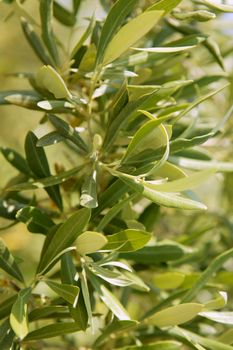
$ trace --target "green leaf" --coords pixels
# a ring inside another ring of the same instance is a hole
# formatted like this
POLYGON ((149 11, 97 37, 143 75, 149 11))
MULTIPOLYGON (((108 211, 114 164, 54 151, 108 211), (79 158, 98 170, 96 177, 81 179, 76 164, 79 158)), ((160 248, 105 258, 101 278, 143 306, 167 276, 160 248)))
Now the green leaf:
POLYGON ((27 341, 37 340, 50 338, 54 337, 63 336, 63 335, 77 332, 81 330, 79 326, 76 322, 61 322, 59 323, 51 324, 38 329, 29 333, 25 339, 27 341))
POLYGON ((29 331, 28 326, 27 304, 31 294, 31 288, 25 288, 18 293, 18 295, 17 299, 12 308, 12 309, 10 317, 10 322, 11 326, 15 333, 21 340, 25 338, 29 331))
POLYGON ((52 66, 48 65, 44 65, 44 66, 40 68, 37 74, 36 80, 38 85, 42 88, 49 91, 50 92, 57 98, 61 98, 72 99, 72 96, 67 87, 63 79, 52 66))
POLYGON ((97 54, 97 63, 100 63, 102 60, 107 47, 119 27, 121 26, 125 19, 132 11, 138 2, 138 0, 127 0, 129 1, 122 0, 118 0, 112 7, 108 14, 108 15, 106 19, 102 30, 99 42, 97 54))
POLYGON ((231 162, 223 162, 219 161, 211 160, 210 161, 193 159, 182 157, 173 156, 169 158, 172 162, 173 163, 177 164, 177 165, 187 169, 198 170, 208 170, 215 169, 216 171, 227 172, 232 172, 233 170, 233 163, 231 162))
POLYGON ((98 206, 97 195, 97 190, 96 175, 96 170, 94 170, 92 174, 86 178, 86 179, 83 184, 81 191, 80 204, 81 205, 88 208, 95 208, 98 206))
POLYGON ((56 44, 56 40, 53 31, 52 27, 53 9, 53 0, 41 0, 40 3, 40 14, 41 24, 42 34, 42 38, 52 58, 56 65, 59 65, 59 57, 56 44))
POLYGON ((123 275, 125 274, 116 271, 112 271, 108 269, 102 267, 96 264, 92 264, 89 268, 92 273, 105 281, 113 285, 124 287, 131 285, 132 285, 132 281, 125 276, 123 275))
POLYGON ((74 47, 70 55, 73 59, 74 57, 78 51, 82 46, 88 38, 92 32, 95 24, 95 19, 94 14, 91 19, 89 24, 79 40, 78 41, 76 45, 74 47))
POLYGON ((69 303, 72 304, 73 307, 77 307, 76 306, 78 302, 79 292, 79 287, 73 285, 67 284, 62 283, 64 284, 59 283, 49 280, 44 280, 45 283, 58 295, 69 303))
POLYGON ((156 11, 146 11, 132 20, 121 28, 113 38, 107 47, 103 60, 103 64, 105 65, 110 63, 116 59, 128 49, 136 42, 155 26, 161 17, 165 13, 162 11, 156 11))
MULTIPOLYGON (((142 52, 130 55, 129 57, 119 59, 118 61, 113 63, 113 65, 124 65, 131 66, 140 65, 146 63, 150 63, 156 60, 160 60, 165 58, 168 57, 173 57, 174 53, 172 54, 171 52, 167 53, 163 53, 149 52, 142 51, 142 52)), ((206 36, 200 33, 198 34, 194 34, 188 35, 182 38, 168 43, 163 46, 165 48, 175 47, 180 48, 178 47, 196 46, 200 43, 202 43, 205 39, 206 41, 206 36)))
POLYGON ((19 269, 18 265, 16 263, 14 258, 6 246, 3 240, 1 238, 0 240, 0 268, 2 269, 10 275, 20 281, 20 282, 24 282, 24 279, 20 270, 19 269))
POLYGON ((232 344, 233 342, 233 329, 230 329, 228 330, 223 333, 218 337, 218 341, 223 343, 226 344, 232 344))
POLYGON ((89 221, 90 217, 90 209, 83 208, 74 214, 66 221, 62 224, 54 234, 49 245, 47 245, 46 251, 42 251, 40 262, 36 273, 41 273, 51 262, 57 255, 67 248, 71 246, 76 239, 82 232, 85 228, 89 221))
POLYGON ((69 310, 67 306, 59 306, 55 305, 57 306, 46 306, 33 309, 29 314, 28 317, 29 322, 33 322, 39 320, 51 318, 68 318, 70 317, 69 312, 69 310))
POLYGON ((108 242, 103 248, 104 251, 109 251, 116 250, 122 252, 127 252, 134 251, 140 249, 146 245, 151 238, 151 235, 147 232, 138 230, 128 229, 123 231, 122 231, 112 235, 107 235, 108 242))
POLYGON ((77 247, 77 252, 82 255, 93 253, 99 250, 103 247, 105 246, 108 241, 106 237, 102 234, 97 232, 91 231, 87 231, 78 236, 76 243, 77 247))
POLYGON ((153 281, 156 287, 162 289, 168 290, 173 289, 180 287, 184 281, 185 277, 185 274, 178 272, 173 271, 171 272, 167 271, 169 272, 160 273, 156 273, 153 277, 153 281))
POLYGON ((10 326, 9 321, 7 318, 0 326, 0 346, 1 350, 10 350, 12 346, 13 341, 15 337, 15 335, 13 331, 10 326))
POLYGON ((172 193, 166 192, 160 192, 150 188, 151 187, 147 185, 146 181, 128 178, 125 176, 120 175, 120 178, 133 189, 139 193, 144 197, 152 201, 153 202, 163 206, 176 208, 180 209, 195 210, 205 210, 207 209, 205 205, 201 203, 172 193))
POLYGON ((111 220, 123 209, 125 205, 135 198, 135 194, 132 195, 122 200, 118 203, 112 206, 109 210, 103 217, 99 223, 97 227, 97 231, 102 231, 111 220))
POLYGON ((182 0, 161 0, 155 3, 155 4, 148 8, 148 11, 160 10, 164 11, 164 15, 168 14, 173 8, 177 7, 182 0))
POLYGON ((204 306, 203 304, 193 303, 187 303, 185 304, 181 304, 167 308, 156 313, 148 319, 148 322, 158 327, 164 327, 175 326, 180 324, 185 323, 191 320, 195 317, 202 311, 204 306))
POLYGON ((18 92, 18 93, 9 94, 8 96, 4 97, 5 103, 3 104, 11 104, 28 109, 37 110, 39 110, 39 108, 37 105, 37 104, 41 98, 39 95, 31 94, 29 91, 27 95, 26 91, 25 93, 18 92))
MULTIPOLYGON (((29 131, 26 137, 25 144, 25 148, 26 158, 29 166, 32 172, 39 178, 47 177, 51 175, 46 155, 43 149, 36 146, 38 139, 34 133, 29 131)), ((46 190, 51 199, 55 202, 59 209, 62 210, 62 199, 60 193, 59 187, 57 186, 52 186, 52 187, 46 190)))
POLYGON ((147 186, 158 191, 173 192, 180 192, 188 190, 197 187, 207 180, 212 175, 216 172, 214 169, 208 169, 189 175, 191 176, 184 177, 181 179, 176 180, 160 184, 156 184, 156 180, 153 184, 153 181, 149 181, 147 182, 147 186))
POLYGON ((0 150, 0 151, 6 160, 14 167, 21 172, 26 175, 31 175, 31 172, 25 159, 16 151, 10 148, 5 147, 1 147, 0 150))
POLYGON ((44 135, 43 137, 39 139, 37 143, 37 147, 44 147, 56 144, 62 141, 64 141, 67 139, 64 136, 60 135, 57 131, 53 131, 48 134, 44 135))
POLYGON ((51 100, 42 100, 38 102, 37 101, 37 106, 41 109, 39 110, 49 111, 55 113, 74 113, 75 111, 75 106, 71 103, 65 100, 53 100, 49 99, 51 100))
POLYGON ((199 10, 195 11, 191 11, 185 12, 174 11, 173 16, 178 19, 181 20, 194 20, 202 22, 208 21, 216 18, 216 16, 214 13, 204 10, 199 10))
POLYGON ((68 252, 63 255, 61 259, 61 279, 62 283, 67 284, 74 284, 76 273, 76 268, 73 262, 72 256, 70 252, 68 252))
POLYGON ((233 5, 232 5, 217 3, 214 1, 206 0, 202 0, 202 3, 208 6, 208 7, 218 11, 225 12, 231 12, 229 13, 233 12, 233 5))
POLYGON ((128 313, 123 306, 113 294, 92 274, 88 277, 90 277, 91 282, 96 290, 100 298, 105 304, 119 320, 130 320, 130 317, 128 313))
POLYGON ((124 259, 135 261, 135 262, 147 265, 157 265, 161 263, 162 262, 172 261, 177 260, 184 256, 184 252, 180 246, 174 243, 174 244, 165 243, 161 243, 154 246, 148 246, 141 249, 135 252, 127 253, 121 253, 119 256, 124 259))
POLYGON ((11 312, 12 307, 15 302, 17 298, 17 294, 16 294, 12 296, 3 301, 0 305, 0 320, 1 320, 9 316, 11 312))
MULTIPOLYGON (((210 339, 209 337, 200 336, 183 328, 176 327, 169 331, 169 333, 174 337, 179 337, 179 339, 184 339, 186 342, 187 338, 191 343, 192 345, 199 344, 211 350, 233 350, 233 347, 222 343, 214 339, 210 339)), ((203 348, 199 349, 202 350, 202 349, 203 348)))
POLYGON ((56 185, 62 183, 66 181, 71 177, 75 175, 81 170, 83 169, 83 165, 81 165, 69 170, 62 172, 57 175, 53 175, 46 177, 40 178, 36 181, 29 181, 24 183, 20 183, 7 188, 8 191, 19 191, 26 190, 39 189, 48 187, 56 185))
POLYGON ((46 235, 49 229, 53 226, 54 226, 54 222, 43 212, 39 209, 35 207, 31 206, 20 209, 17 213, 16 218, 16 219, 20 221, 25 223, 27 226, 28 231, 34 233, 41 233, 46 235))
POLYGON ((93 329, 93 321, 91 303, 89 291, 87 279, 86 273, 85 269, 82 269, 81 276, 80 274, 81 287, 83 298, 87 314, 87 321, 91 327, 92 331, 93 329))
POLYGON ((53 65, 53 64, 44 47, 43 44, 38 36, 34 30, 33 26, 23 17, 21 17, 21 25, 25 36, 28 42, 32 48, 35 53, 42 62, 43 63, 49 65, 53 65))
POLYGON ((61 23, 69 27, 73 27, 76 23, 76 18, 74 14, 65 9, 65 8, 55 1, 54 0, 53 5, 54 17, 61 23))
POLYGON ((118 335, 125 332, 129 331, 136 327, 138 324, 138 322, 137 321, 129 320, 131 321, 125 320, 120 321, 118 320, 113 320, 113 322, 112 322, 102 330, 102 334, 97 338, 94 344, 94 346, 99 346, 108 339, 105 339, 109 337, 113 334, 115 335, 117 334, 118 335))
POLYGON ((48 116, 50 121, 59 133, 63 136, 71 141, 79 147, 82 151, 87 152, 88 152, 88 147, 80 136, 78 132, 70 125, 60 118, 59 118, 54 115, 50 115, 48 116))
POLYGON ((194 284, 190 290, 188 290, 184 297, 183 296, 182 302, 188 302, 193 299, 196 295, 204 286, 208 281, 224 264, 227 260, 233 257, 233 249, 229 249, 216 257, 209 265, 206 270, 205 270, 194 284))
POLYGON ((166 145, 167 141, 165 137, 163 132, 163 128, 159 119, 154 119, 156 120, 151 120, 144 124, 135 134, 128 147, 122 162, 127 161, 128 157, 129 158, 140 152, 141 152, 148 148, 153 149, 153 150, 162 146, 166 145))

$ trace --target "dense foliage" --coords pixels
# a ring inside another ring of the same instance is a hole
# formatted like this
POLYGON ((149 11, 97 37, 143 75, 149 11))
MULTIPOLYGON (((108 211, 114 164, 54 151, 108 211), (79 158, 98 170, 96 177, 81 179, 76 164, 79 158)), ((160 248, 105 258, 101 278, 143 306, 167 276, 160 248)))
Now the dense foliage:
POLYGON ((231 75, 232 63, 232 33, 223 26, 227 12, 233 12, 233 6, 210 0, 147 0, 99 0, 100 14, 93 11, 86 20, 86 28, 72 47, 67 40, 59 38, 53 24, 66 28, 70 38, 75 34, 80 11, 86 1, 74 0, 72 10, 53 0, 32 0, 39 13, 40 23, 28 12, 24 2, 8 0, 9 16, 18 16, 26 39, 41 62, 41 68, 35 72, 14 73, 15 77, 28 80, 31 88, 26 90, 1 91, 0 98, 1 105, 11 104, 41 112, 40 128, 28 132, 25 138, 25 155, 10 147, 1 147, 2 155, 19 173, 10 179, 0 194, 0 216, 6 219, 7 227, 24 223, 30 233, 44 235, 44 242, 32 281, 20 267, 21 258, 12 254, 2 239, 0 245, 0 267, 5 272, 1 275, 0 332, 0 349, 84 349, 148 349, 169 350, 188 349, 233 350, 233 313, 231 309, 233 277, 233 225, 229 208, 232 202, 232 180, 233 164, 228 161, 231 155, 229 144, 232 107, 231 75), (55 162, 48 156, 47 147, 57 148, 60 153, 60 163, 55 162), (220 184, 226 195, 218 199, 213 190, 220 184), (207 197, 210 210, 204 203, 207 197))

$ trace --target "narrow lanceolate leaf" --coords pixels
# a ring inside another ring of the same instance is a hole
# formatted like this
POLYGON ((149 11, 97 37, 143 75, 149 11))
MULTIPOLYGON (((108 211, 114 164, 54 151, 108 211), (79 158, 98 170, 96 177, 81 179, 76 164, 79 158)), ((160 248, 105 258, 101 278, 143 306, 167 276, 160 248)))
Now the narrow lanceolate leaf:
POLYGON ((139 153, 144 151, 149 148, 150 149, 156 149, 167 144, 167 139, 165 135, 164 134, 164 129, 159 119, 154 119, 156 120, 151 120, 143 125, 135 134, 128 147, 125 155, 123 159, 123 162, 127 161, 130 157, 134 156, 139 153))
POLYGON ((161 184, 157 184, 152 182, 154 181, 149 181, 147 182, 147 186, 158 191, 173 192, 179 192, 188 190, 197 187, 207 180, 212 175, 215 173, 215 169, 209 169, 199 172, 198 172, 184 178, 161 184))
POLYGON ((45 111, 49 111, 53 113, 73 113, 75 110, 75 106, 71 103, 65 100, 42 100, 38 102, 37 105, 40 109, 45 111))
POLYGON ((184 256, 184 252, 180 246, 176 244, 162 243, 163 244, 158 244, 154 246, 148 246, 141 249, 135 252, 125 253, 121 253, 120 255, 123 259, 132 260, 138 263, 146 265, 157 265, 161 263, 161 262, 174 261, 179 259, 183 257, 184 256))
POLYGON ((39 209, 35 207, 30 206, 28 207, 23 208, 17 212, 16 219, 20 221, 25 223, 27 226, 28 231, 32 232, 33 233, 41 233, 46 235, 49 229, 53 226, 54 226, 54 222, 44 213, 39 209))
POLYGON ((59 133, 63 136, 68 139, 79 147, 79 148, 85 152, 88 152, 88 147, 83 140, 79 134, 79 132, 77 131, 70 125, 60 118, 59 118, 54 115, 50 115, 48 116, 50 121, 59 133))
MULTIPOLYGON (((76 239, 82 232, 85 228, 89 221, 90 217, 90 210, 85 208, 80 210, 76 213, 72 215, 69 219, 60 226, 53 236, 50 243, 47 247, 45 251, 42 251, 42 256, 38 268, 37 272, 39 273, 44 270, 55 257, 60 253, 67 248, 71 246, 76 239)), ((53 262, 54 263, 57 261, 53 262)))
POLYGON ((53 11, 53 0, 41 0, 40 3, 40 16, 41 20, 42 36, 44 42, 52 58, 56 65, 59 65, 59 57, 57 49, 56 40, 53 31, 52 27, 53 11))
POLYGON ((216 10, 223 12, 231 12, 229 13, 233 12, 233 5, 230 5, 222 3, 217 3, 216 1, 212 0, 202 0, 202 3, 208 6, 208 7, 213 9, 216 10))
POLYGON ((61 259, 61 279, 62 283, 69 284, 74 284, 76 273, 76 268, 73 261, 72 256, 70 252, 68 252, 63 255, 61 259))
POLYGON ((49 65, 44 65, 46 66, 41 67, 38 72, 37 75, 37 82, 40 87, 52 93, 57 99, 64 98, 70 99, 73 97, 72 96, 67 87, 63 79, 53 67, 49 65))
POLYGON ((112 206, 112 207, 103 217, 99 223, 97 227, 97 231, 99 231, 103 230, 110 221, 123 209, 126 204, 136 197, 136 195, 134 194, 122 200, 118 203, 112 206))
POLYGON ((43 137, 38 140, 37 145, 39 147, 44 147, 56 144, 62 141, 64 141, 67 139, 64 136, 60 135, 57 131, 53 131, 48 134, 44 135, 43 137))
POLYGON ((16 294, 12 296, 3 301, 0 305, 0 320, 1 320, 9 316, 13 305, 15 302, 17 298, 17 294, 16 294))
POLYGON ((18 293, 18 295, 17 299, 12 308, 11 314, 10 317, 10 322, 11 326, 15 333, 20 339, 24 339, 26 335, 27 335, 29 331, 28 326, 28 317, 27 312, 28 314, 28 308, 27 304, 30 296, 31 294, 31 288, 27 288, 22 290, 18 293))
POLYGON ((100 298, 112 312, 119 320, 130 320, 130 316, 126 310, 116 297, 100 282, 99 281, 93 274, 89 275, 90 280, 97 292, 100 298))
POLYGON ((199 313, 199 315, 203 317, 211 320, 215 322, 224 324, 233 325, 233 312, 229 311, 220 312, 214 311, 204 311, 199 313))
POLYGON ((21 93, 20 91, 17 93, 10 94, 4 98, 5 102, 5 104, 10 104, 14 105, 28 109, 37 110, 39 110, 37 104, 41 98, 40 96, 35 94, 31 94, 30 92, 26 93, 21 93))
POLYGON ((26 175, 31 175, 31 171, 25 159, 16 151, 10 148, 5 147, 1 147, 0 150, 0 151, 6 160, 14 167, 18 170, 26 175))
POLYGON ((11 348, 15 335, 10 325, 9 320, 10 319, 6 319, 5 321, 1 323, 0 328, 0 346, 1 350, 8 350, 11 348))
POLYGON ((97 251, 104 247, 108 241, 106 237, 102 234, 97 232, 91 231, 87 231, 78 236, 76 243, 77 245, 77 252, 82 255, 89 254, 97 251))
POLYGON ((21 282, 25 281, 24 280, 21 272, 14 259, 14 258, 6 246, 3 240, 1 238, 0 240, 0 268, 2 269, 10 275, 15 278, 21 282))
POLYGON ((170 47, 166 46, 162 47, 158 47, 140 48, 131 48, 134 50, 143 52, 160 53, 175 53, 191 49, 197 46, 195 46, 195 45, 193 46, 186 46, 170 47))
POLYGON ((34 29, 30 23, 23 17, 21 19, 21 23, 23 31, 27 40, 35 53, 39 58, 42 62, 42 63, 46 64, 53 65, 53 64, 45 49, 43 44, 38 36, 34 30, 34 29))
POLYGON ((108 242, 103 248, 104 251, 109 251, 116 250, 122 252, 128 252, 137 250, 143 248, 146 244, 150 240, 151 236, 150 234, 144 231, 128 229, 129 230, 122 231, 112 235, 107 236, 108 242))
POLYGON ((160 192, 150 188, 147 184, 146 181, 134 179, 130 179, 124 176, 120 176, 121 179, 128 185, 137 192, 139 193, 146 198, 149 199, 155 203, 156 203, 163 206, 190 210, 203 210, 207 209, 205 205, 199 202, 192 200, 188 198, 184 197, 168 192, 160 192))
POLYGON ((148 8, 148 11, 159 10, 160 12, 160 10, 164 11, 164 15, 168 13, 174 8, 180 4, 182 0, 161 0, 155 3, 155 4, 148 8))
POLYGON ((49 280, 45 280, 45 283, 58 295, 65 300, 74 307, 76 307, 78 301, 79 293, 79 287, 73 285, 67 284, 63 284, 59 283, 49 280))
POLYGON ((53 5, 54 17, 60 22, 64 25, 70 27, 74 26, 76 22, 76 18, 74 14, 71 12, 70 12, 58 3, 55 1, 54 0, 53 5))
POLYGON ((191 320, 195 317, 202 311, 204 306, 203 304, 191 303, 187 303, 185 304, 181 304, 174 306, 168 308, 158 312, 147 320, 149 323, 157 326, 158 327, 165 327, 174 326, 187 322, 191 320))
POLYGON ((54 337, 63 336, 63 335, 77 332, 81 330, 79 326, 76 322, 60 322, 62 323, 57 323, 48 325, 38 329, 29 333, 25 339, 27 341, 45 339, 54 337))
POLYGON ((172 156, 171 159, 172 162, 182 167, 187 169, 198 170, 216 169, 216 171, 227 172, 232 172, 233 170, 233 163, 231 162, 220 162, 213 160, 205 160, 193 159, 182 157, 172 156))
POLYGON ((208 281, 224 264, 229 259, 233 257, 233 249, 229 249, 218 256, 211 262, 207 268, 201 275, 196 282, 192 287, 185 295, 182 300, 182 302, 188 302, 192 300, 196 295, 205 285, 208 281))
POLYGON ((167 290, 172 289, 178 288, 183 283, 186 275, 180 272, 171 271, 173 272, 156 273, 153 277, 153 281, 156 287, 158 288, 167 290))
POLYGON ((128 49, 136 42, 151 30, 159 20, 164 13, 163 11, 156 11, 147 11, 138 16, 122 27, 118 32, 112 39, 107 47, 103 60, 103 64, 105 65, 110 63, 116 59, 128 49))
POLYGON ((100 63, 102 60, 107 47, 109 43, 118 29, 124 21, 127 16, 130 15, 133 9, 136 5, 138 2, 138 0, 127 0, 129 1, 122 0, 118 0, 112 7, 106 19, 102 30, 98 47, 97 56, 97 63, 100 63))
POLYGON ((82 165, 69 170, 62 172, 57 175, 52 175, 48 177, 41 178, 36 181, 30 181, 11 186, 12 187, 7 188, 8 191, 19 191, 26 190, 39 189, 48 187, 56 185, 64 182, 71 177, 77 174, 83 167, 82 165))
POLYGON ((70 56, 73 58, 78 51, 82 46, 91 34, 93 30, 95 22, 95 18, 93 15, 88 26, 79 40, 73 49, 70 56))
MULTIPOLYGON (((46 155, 43 149, 36 146, 38 141, 38 139, 34 133, 32 132, 28 132, 25 142, 25 148, 26 158, 29 166, 31 170, 35 175, 35 177, 40 178, 47 177, 51 175, 46 155)), ((62 210, 62 200, 59 188, 58 186, 53 186, 46 190, 51 199, 55 202, 59 209, 62 210)))
POLYGON ((81 190, 80 205, 81 205, 88 208, 95 208, 98 206, 97 195, 97 190, 96 175, 96 170, 94 170, 92 174, 85 179, 87 180, 85 180, 81 190))
POLYGON ((113 334, 118 334, 126 332, 131 330, 137 326, 139 322, 131 320, 129 322, 128 320, 122 321, 115 320, 112 322, 102 330, 102 334, 97 338, 94 344, 94 346, 99 346, 106 341, 107 341, 108 337, 109 337, 113 334))
POLYGON ((92 310, 90 297, 88 285, 86 273, 85 269, 82 269, 81 276, 80 274, 81 287, 83 298, 84 304, 86 309, 88 321, 87 321, 91 327, 92 331, 93 329, 93 323, 92 310))

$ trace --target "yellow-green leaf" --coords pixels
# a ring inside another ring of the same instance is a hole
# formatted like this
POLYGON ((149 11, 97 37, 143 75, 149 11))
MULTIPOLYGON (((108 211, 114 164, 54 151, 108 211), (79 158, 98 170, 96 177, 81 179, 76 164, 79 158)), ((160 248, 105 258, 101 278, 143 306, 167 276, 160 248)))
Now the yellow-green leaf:
POLYGON ((27 288, 22 290, 18 293, 18 295, 17 299, 15 302, 12 308, 12 310, 10 316, 10 323, 12 328, 17 336, 21 339, 25 338, 29 331, 28 324, 28 317, 27 313, 28 308, 27 303, 31 293, 31 288, 27 288))
POLYGON ((185 274, 178 272, 165 272, 163 273, 156 273, 153 277, 153 282, 154 282, 156 287, 162 289, 168 289, 166 290, 178 288, 183 282, 185 278, 185 274))
POLYGON ((97 251, 107 244, 108 240, 107 239, 103 234, 96 232, 91 231, 87 231, 83 233, 78 237, 76 242, 77 246, 77 252, 82 255, 89 254, 97 251))
POLYGON ((195 317, 202 311, 204 306, 203 304, 193 303, 187 303, 185 304, 181 304, 174 306, 168 308, 158 312, 148 319, 148 322, 158 327, 166 327, 173 326, 185 323, 191 320, 195 317))
POLYGON ((73 97, 72 96, 67 87, 63 79, 57 72, 54 68, 49 65, 40 68, 37 74, 37 82, 40 87, 50 92, 57 98, 65 98, 69 99, 73 97))
POLYGON ((103 63, 105 65, 110 63, 116 59, 128 49, 136 42, 151 30, 160 19, 164 12, 162 11, 146 11, 132 20, 121 28, 113 38, 107 48, 104 56, 103 63))

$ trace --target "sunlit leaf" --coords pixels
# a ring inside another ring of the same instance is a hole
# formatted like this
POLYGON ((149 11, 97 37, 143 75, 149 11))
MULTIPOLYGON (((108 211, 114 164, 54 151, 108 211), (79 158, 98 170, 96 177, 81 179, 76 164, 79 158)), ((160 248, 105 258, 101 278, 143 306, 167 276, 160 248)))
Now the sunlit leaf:
POLYGON ((17 299, 13 305, 10 317, 10 322, 11 326, 15 333, 20 339, 24 339, 29 332, 28 325, 28 317, 27 313, 28 305, 27 305, 29 298, 31 294, 31 288, 25 288, 27 289, 22 289, 18 294, 18 295, 17 299))

